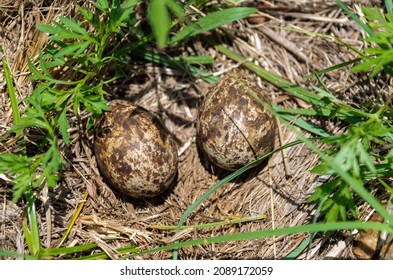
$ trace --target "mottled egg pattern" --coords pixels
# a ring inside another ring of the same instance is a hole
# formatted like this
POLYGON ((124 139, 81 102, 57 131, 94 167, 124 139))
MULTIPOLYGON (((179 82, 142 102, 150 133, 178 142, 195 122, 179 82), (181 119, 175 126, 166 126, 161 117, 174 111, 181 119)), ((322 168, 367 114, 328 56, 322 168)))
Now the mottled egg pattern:
POLYGON ((109 103, 110 110, 105 113, 99 124, 96 128, 96 135, 94 145, 94 149, 98 165, 103 175, 110 185, 127 195, 138 198, 146 198, 156 196, 168 188, 176 176, 178 163, 177 146, 176 142, 166 129, 154 115, 143 108, 123 100, 114 100, 109 103))
POLYGON ((238 71, 234 71, 225 76, 209 91, 200 107, 197 124, 197 138, 200 146, 207 156, 209 160, 219 167, 229 170, 235 170, 254 160, 258 157, 274 149, 275 138, 276 134, 276 123, 273 117, 256 98, 249 93, 253 92, 264 102, 268 103, 268 100, 258 87, 238 71))

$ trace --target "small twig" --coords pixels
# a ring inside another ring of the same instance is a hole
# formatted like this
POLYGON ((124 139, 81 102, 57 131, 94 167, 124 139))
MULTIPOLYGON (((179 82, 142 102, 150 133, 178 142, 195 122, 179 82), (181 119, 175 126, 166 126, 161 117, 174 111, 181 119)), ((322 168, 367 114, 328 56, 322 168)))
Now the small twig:
POLYGON ((180 157, 191 145, 195 140, 195 137, 193 137, 190 139, 185 143, 178 149, 178 156, 180 157))
POLYGON ((51 247, 52 225, 51 211, 50 204, 50 199, 48 193, 48 189, 47 187, 43 189, 43 200, 45 209, 46 227, 47 240, 46 241, 46 247, 49 248, 51 247))
POLYGON ((334 18, 316 15, 316 14, 299 13, 293 12, 284 12, 286 13, 279 12, 279 14, 284 14, 282 15, 298 18, 308 19, 310 20, 322 22, 337 23, 342 23, 340 24, 346 23, 348 22, 348 18, 334 18))
POLYGON ((120 255, 117 251, 102 240, 95 234, 92 235, 92 236, 98 246, 107 254, 110 259, 115 260, 119 259, 120 255))
MULTIPOLYGON (((273 231, 275 228, 275 217, 274 204, 274 200, 273 195, 274 197, 273 190, 272 170, 271 165, 269 160, 268 165, 269 181, 270 189, 269 187, 270 195, 270 201, 271 211, 272 227, 273 231)), ((275 243, 276 236, 274 235, 272 236, 273 240, 273 251, 274 259, 277 259, 276 242, 275 243)))
MULTIPOLYGON (((286 178, 290 178, 292 174, 291 173, 289 167, 288 159, 286 149, 282 149, 281 152, 283 160, 284 169, 286 178)), ((278 128, 278 136, 279 138, 280 146, 282 146, 285 144, 283 138, 282 128, 278 119, 279 118, 275 118, 278 128)))
POLYGON ((275 32, 271 29, 265 26, 261 26, 257 28, 261 31, 272 40, 278 44, 282 46, 299 59, 303 62, 308 63, 308 59, 301 51, 300 53, 299 47, 276 32, 275 32))

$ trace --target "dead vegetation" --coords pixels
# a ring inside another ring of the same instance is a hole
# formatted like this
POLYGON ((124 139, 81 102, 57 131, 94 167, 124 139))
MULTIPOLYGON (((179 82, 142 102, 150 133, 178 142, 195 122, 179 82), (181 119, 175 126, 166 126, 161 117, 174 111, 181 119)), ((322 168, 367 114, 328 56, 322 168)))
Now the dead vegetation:
MULTIPOLYGON (((232 233, 300 225, 309 222, 313 214, 313 207, 305 201, 322 179, 308 172, 319 160, 305 145, 296 146, 271 157, 266 165, 250 172, 223 187, 187 219, 187 225, 224 221, 232 218, 264 215, 264 219, 251 222, 197 230, 186 230, 176 237, 174 231, 152 228, 158 225, 176 225, 183 212, 208 189, 228 174, 212 167, 198 151, 195 141, 195 122, 197 107, 210 85, 186 74, 133 57, 127 69, 128 76, 111 85, 112 98, 123 98, 139 104, 159 115, 179 143, 180 162, 178 178, 172 188, 160 197, 149 200, 135 200, 122 196, 109 188, 100 176, 91 147, 91 139, 80 139, 75 119, 70 147, 65 151, 68 162, 61 180, 56 188, 41 193, 37 200, 37 206, 42 246, 47 247, 59 247, 63 235, 80 202, 84 201, 84 206, 68 237, 61 246, 73 246, 94 242, 113 258, 118 258, 115 248, 136 245, 141 249, 149 249, 178 240, 193 239, 232 233)), ((312 81, 302 78, 313 72, 354 58, 354 54, 335 42, 292 31, 293 27, 317 33, 331 34, 360 49, 361 30, 343 14, 333 1, 314 1, 292 0, 283 1, 249 1, 261 10, 258 15, 208 34, 213 38, 265 68, 286 78, 294 83, 306 86, 312 81)), ((36 23, 54 21, 59 15, 75 17, 78 5, 90 5, 84 1, 30 1, 18 0, 14 1, 0 1, 0 43, 11 68, 18 96, 20 111, 24 110, 23 99, 31 93, 33 85, 26 78, 28 71, 26 57, 34 58, 45 45, 47 37, 35 28, 36 23)), ((274 238, 198 246, 180 249, 180 259, 281 259, 296 248, 308 235, 299 234, 274 238)), ((0 249, 26 253, 21 224, 24 206, 22 201, 16 205, 12 203, 12 184, 1 173, 0 182, 0 249)), ((357 101, 365 99, 362 94, 373 86, 366 80, 359 84, 359 76, 336 70, 322 77, 329 89, 343 99, 357 101)), ((220 74, 234 67, 241 67, 201 41, 193 40, 172 49, 164 50, 170 53, 212 55, 215 63, 208 70, 220 74)), ((317 236, 309 250, 298 258, 354 258, 350 243, 335 252, 337 239, 317 236)), ((0 136, 12 126, 12 114, 2 70, 0 72, 0 136)), ((274 101, 288 108, 307 107, 304 103, 260 80, 260 89, 269 93, 274 101)), ((293 133, 282 127, 277 145, 282 145, 297 139, 293 133)), ((16 139, 10 138, 0 144, 0 151, 17 151, 16 139)), ((171 259, 171 251, 142 256, 151 259, 171 259)), ((331 124, 320 123, 333 131, 342 129, 331 124)), ((369 1, 350 1, 356 10, 357 3, 369 1)))

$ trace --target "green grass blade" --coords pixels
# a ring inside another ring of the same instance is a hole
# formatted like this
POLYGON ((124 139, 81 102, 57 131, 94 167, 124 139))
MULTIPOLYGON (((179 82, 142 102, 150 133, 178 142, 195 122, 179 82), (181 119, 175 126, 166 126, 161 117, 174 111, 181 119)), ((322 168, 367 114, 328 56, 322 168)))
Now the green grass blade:
POLYGON ((315 235, 315 233, 312 233, 309 237, 302 241, 302 242, 298 247, 285 257, 284 258, 284 259, 289 260, 293 260, 297 258, 305 249, 311 245, 313 238, 315 235))
POLYGON ((152 0, 150 2, 149 13, 148 17, 155 37, 158 48, 163 48, 166 44, 166 43, 171 25, 171 19, 166 5, 166 1, 160 0, 152 0))
POLYGON ((280 236, 303 233, 312 232, 310 233, 317 232, 333 231, 344 230, 352 230, 356 229, 361 230, 371 229, 379 231, 385 231, 388 233, 393 234, 393 228, 385 224, 376 222, 365 222, 356 221, 352 222, 339 222, 333 223, 313 224, 269 230, 265 230, 237 233, 228 235, 224 235, 180 242, 136 253, 129 256, 132 257, 162 251, 174 250, 185 247, 194 246, 205 244, 219 243, 226 242, 247 240, 265 238, 276 236, 280 236))
MULTIPOLYGON (((223 221, 208 223, 204 224, 200 224, 188 226, 181 226, 180 228, 181 230, 186 229, 192 228, 195 229, 201 229, 213 227, 223 226, 232 224, 236 224, 250 222, 266 219, 266 215, 261 215, 249 217, 246 217, 230 219, 223 221)), ((153 229, 168 230, 176 230, 178 226, 167 226, 153 225, 149 227, 153 229)))
POLYGON ((27 217, 29 223, 27 224, 26 220, 24 220, 23 227, 26 241, 28 245, 30 253, 34 256, 38 256, 39 252, 41 248, 40 241, 38 226, 37 216, 35 208, 35 200, 33 195, 33 191, 29 188, 25 193, 26 198, 27 202, 27 209, 26 213, 27 217))
MULTIPOLYGON (((20 121, 20 114, 14 86, 10 69, 4 54, 2 59, 2 63, 8 92, 10 100, 13 115, 14 121, 14 125, 19 125, 20 121)), ((18 136, 22 134, 22 130, 20 129, 15 132, 18 136)), ((0 51, 3 53, 1 45, 0 47, 0 51)))
POLYGON ((393 8, 393 4, 392 0, 385 0, 385 4, 387 12, 390 13, 392 12, 393 8))
POLYGON ((66 248, 45 248, 40 250, 40 257, 50 257, 58 255, 68 255, 76 253, 86 252, 96 248, 98 246, 94 243, 88 243, 90 244, 85 244, 83 245, 66 248))
MULTIPOLYGON (((326 110, 325 108, 311 109, 290 109, 282 108, 276 105, 271 106, 273 107, 275 111, 286 119, 289 120, 291 119, 290 115, 299 116, 313 116, 328 117, 332 117, 332 113, 331 110, 326 110)), ((352 113, 342 110, 335 113, 334 117, 336 117, 350 124, 357 123, 364 119, 363 118, 359 116, 354 116, 352 113)))
POLYGON ((225 24, 245 18, 252 14, 257 12, 258 10, 254 8, 242 7, 237 7, 235 8, 230 8, 223 10, 213 12, 201 18, 194 23, 201 27, 196 29, 194 25, 185 26, 182 30, 172 37, 171 37, 168 44, 172 44, 184 40, 184 39, 216 28, 225 24))
POLYGON ((328 73, 342 68, 355 63, 361 61, 361 58, 357 58, 352 60, 351 60, 340 63, 324 69, 319 71, 314 72, 304 77, 306 79, 312 78, 316 76, 320 76, 326 73, 328 73))

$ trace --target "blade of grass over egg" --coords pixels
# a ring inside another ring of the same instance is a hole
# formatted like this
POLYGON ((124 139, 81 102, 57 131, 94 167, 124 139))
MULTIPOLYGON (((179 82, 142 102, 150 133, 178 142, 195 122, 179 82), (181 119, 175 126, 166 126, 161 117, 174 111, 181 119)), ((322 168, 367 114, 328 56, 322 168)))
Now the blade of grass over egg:
POLYGON ((318 147, 313 141, 308 138, 300 131, 294 128, 292 124, 287 121, 275 112, 274 111, 269 104, 267 104, 262 100, 245 84, 241 80, 237 79, 236 75, 232 73, 233 78, 237 80, 244 88, 247 92, 257 100, 272 114, 280 119, 281 123, 287 127, 301 139, 314 153, 318 155, 321 161, 331 168, 334 172, 340 176, 341 180, 347 183, 363 200, 367 202, 385 219, 389 221, 389 223, 393 224, 393 216, 388 213, 377 199, 371 194, 367 190, 364 186, 363 181, 359 178, 354 176, 346 169, 342 166, 339 159, 337 158, 343 151, 342 149, 336 156, 332 157, 322 151, 318 147))
MULTIPOLYGON (((282 146, 260 157, 254 161, 237 170, 221 180, 207 191, 198 199, 191 205, 187 209, 183 214, 180 219, 176 228, 176 233, 178 233, 189 215, 216 191, 224 185, 232 180, 236 178, 246 171, 254 167, 262 160, 277 152, 290 147, 298 145, 303 141, 297 140, 282 146)), ((173 259, 177 259, 179 253, 175 250, 173 255, 173 259)))
POLYGON ((339 117, 343 117, 343 121, 347 119, 349 123, 353 122, 353 117, 359 116, 360 117, 372 117, 372 115, 367 112, 362 111, 344 104, 340 107, 337 108, 337 104, 329 103, 322 97, 298 85, 293 84, 284 78, 278 75, 266 70, 252 62, 246 60, 246 58, 230 50, 222 45, 216 45, 215 48, 222 53, 232 59, 238 62, 243 62, 244 66, 275 86, 306 102, 318 110, 323 109, 325 115, 339 117))
POLYGON ((223 45, 215 45, 215 47, 218 51, 232 59, 238 62, 242 62, 244 66, 258 75, 272 84, 286 91, 296 97, 312 105, 320 107, 325 107, 324 103, 319 96, 297 85, 291 83, 287 80, 278 75, 266 70, 252 62, 246 60, 246 58, 240 55, 235 52, 230 50, 223 45))
MULTIPOLYGON (((330 136, 331 135, 322 129, 306 121, 300 117, 296 116, 282 114, 281 113, 280 118, 289 121, 293 124, 294 124, 303 129, 319 136, 326 137, 330 136)), ((264 101, 255 94, 257 93, 254 92, 237 77, 236 74, 231 73, 230 75, 241 85, 243 86, 245 91, 258 101, 262 106, 274 116, 278 116, 277 112, 274 110, 272 106, 264 101)))
MULTIPOLYGON (((286 119, 289 120, 294 116, 313 116, 328 117, 332 117, 332 112, 333 111, 322 108, 300 109, 291 109, 283 108, 277 105, 273 104, 272 106, 275 112, 276 112, 281 115, 286 119)), ((340 111, 335 114, 334 116, 341 119, 345 119, 348 123, 354 123, 359 122, 361 118, 356 116, 352 116, 354 115, 348 112, 340 111)))

